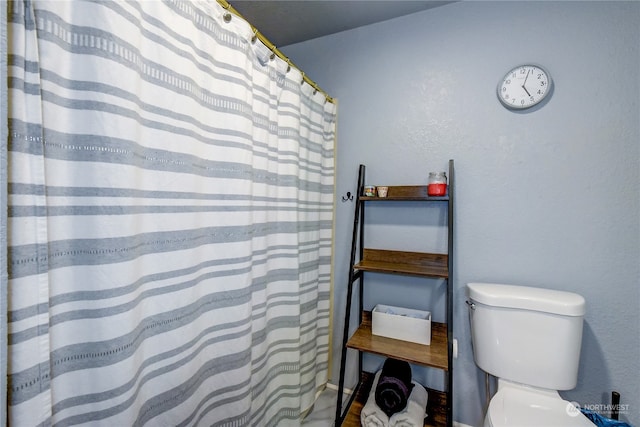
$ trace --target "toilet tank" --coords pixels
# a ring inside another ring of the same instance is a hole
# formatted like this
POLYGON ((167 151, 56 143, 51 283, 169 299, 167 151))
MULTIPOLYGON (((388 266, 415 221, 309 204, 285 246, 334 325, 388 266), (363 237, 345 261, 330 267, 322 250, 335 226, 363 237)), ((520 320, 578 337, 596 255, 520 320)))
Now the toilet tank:
POLYGON ((583 319, 585 312, 585 301, 583 297, 575 293, 531 287, 484 283, 468 283, 467 291, 474 357, 477 365, 486 372, 497 377, 537 387, 555 390, 570 390, 576 386, 582 337, 583 319))

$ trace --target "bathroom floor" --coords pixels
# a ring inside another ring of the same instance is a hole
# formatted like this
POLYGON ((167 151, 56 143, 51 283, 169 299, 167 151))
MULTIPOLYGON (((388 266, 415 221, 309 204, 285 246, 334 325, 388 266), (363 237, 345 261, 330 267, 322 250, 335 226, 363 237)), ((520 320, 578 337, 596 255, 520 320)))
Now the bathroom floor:
POLYGON ((314 405, 312 412, 308 414, 302 422, 302 427, 329 427, 333 426, 335 415, 337 392, 338 391, 326 388, 320 395, 314 405))

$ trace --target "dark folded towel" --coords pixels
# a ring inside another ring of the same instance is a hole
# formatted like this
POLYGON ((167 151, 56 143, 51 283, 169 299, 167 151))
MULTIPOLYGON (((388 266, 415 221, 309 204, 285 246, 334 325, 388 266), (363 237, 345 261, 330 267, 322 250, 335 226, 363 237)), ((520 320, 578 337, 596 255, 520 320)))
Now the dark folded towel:
POLYGON ((379 408, 389 417, 395 413, 401 411, 406 407, 413 385, 411 381, 412 374, 410 365, 406 362, 389 358, 385 361, 375 392, 375 401, 379 408))

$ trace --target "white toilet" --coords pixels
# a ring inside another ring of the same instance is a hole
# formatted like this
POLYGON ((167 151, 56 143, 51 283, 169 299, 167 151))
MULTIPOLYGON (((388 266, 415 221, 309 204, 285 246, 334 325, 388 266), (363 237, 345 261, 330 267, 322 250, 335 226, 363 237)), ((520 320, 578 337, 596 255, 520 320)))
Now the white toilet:
POLYGON ((557 390, 570 390, 576 386, 581 345, 585 302, 584 297, 573 293, 530 287, 483 283, 468 283, 467 290, 474 356, 477 365, 486 372, 498 378, 498 390, 491 400, 484 421, 484 427, 540 427, 553 426, 564 427, 575 426, 594 427, 593 423, 571 403, 561 398, 557 390))

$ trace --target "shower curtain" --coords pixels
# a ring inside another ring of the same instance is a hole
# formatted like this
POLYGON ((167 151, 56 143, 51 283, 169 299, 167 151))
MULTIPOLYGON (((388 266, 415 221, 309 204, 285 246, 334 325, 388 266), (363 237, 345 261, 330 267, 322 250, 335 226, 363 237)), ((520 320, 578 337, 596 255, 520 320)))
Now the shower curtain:
POLYGON ((327 379, 334 178, 335 105, 303 81, 301 72, 276 57, 254 37, 250 26, 212 1, 23 1, 8 4, 8 266, 8 422, 13 427, 44 425, 139 426, 243 426, 296 425, 327 379))

